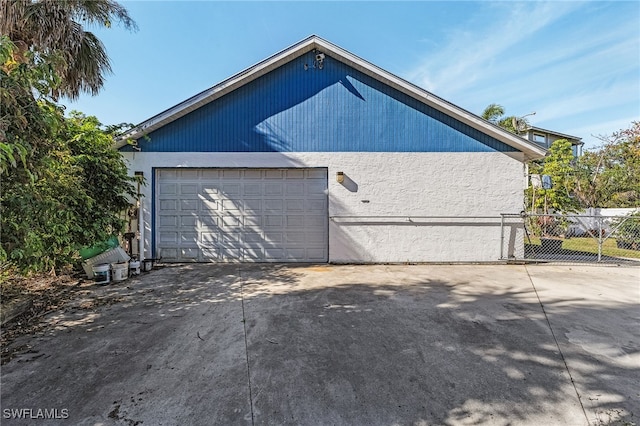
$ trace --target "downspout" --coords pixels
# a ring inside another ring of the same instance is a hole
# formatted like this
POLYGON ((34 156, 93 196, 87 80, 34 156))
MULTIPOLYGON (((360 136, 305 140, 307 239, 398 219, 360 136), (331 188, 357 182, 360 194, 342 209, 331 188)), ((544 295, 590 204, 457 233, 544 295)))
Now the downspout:
POLYGON ((145 260, 144 249, 144 243, 145 239, 144 230, 144 202, 142 197, 139 201, 138 221, 139 233, 139 246, 138 250, 139 256, 139 260, 141 261, 145 260))
POLYGON ((138 252, 138 260, 141 261, 145 260, 144 253, 144 198, 141 193, 141 184, 144 174, 142 171, 133 172, 137 179, 137 186, 138 208, 138 245, 139 243, 138 252))

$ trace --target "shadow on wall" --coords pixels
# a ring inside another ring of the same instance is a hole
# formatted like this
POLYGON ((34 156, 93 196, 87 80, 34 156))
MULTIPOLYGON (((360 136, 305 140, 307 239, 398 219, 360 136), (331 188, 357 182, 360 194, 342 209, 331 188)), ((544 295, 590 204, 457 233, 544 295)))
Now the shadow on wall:
MULTIPOLYGON (((114 306, 104 304, 87 310, 77 305, 48 317, 52 340, 59 334, 76 333, 83 336, 77 348, 58 360, 63 370, 83 361, 109 359, 112 348, 123 348, 126 361, 117 374, 139 376, 134 367, 149 362, 176 342, 197 344, 224 337, 226 325, 202 321, 208 309, 224 309, 244 301, 249 359, 254 389, 254 412, 269 413, 269 422, 283 424, 293 416, 300 423, 312 423, 321 412, 327 422, 346 424, 494 424, 502 419, 507 423, 535 419, 540 415, 540 425, 555 419, 567 419, 567 401, 576 397, 540 307, 531 291, 514 288, 479 289, 474 283, 433 279, 425 269, 407 269, 401 281, 382 272, 366 282, 358 279, 368 268, 363 266, 273 265, 204 265, 168 266, 129 282, 127 287, 105 287, 106 297, 117 299, 114 306), (329 286, 322 276, 331 270, 343 277, 329 286), (111 343, 105 348, 99 330, 110 333, 111 343), (128 327, 131 332, 119 333, 119 327, 128 327), (94 353, 81 349, 93 344, 94 353)), ((609 417, 620 423, 637 421, 638 399, 619 390, 633 388, 638 379, 636 366, 615 364, 607 357, 594 358, 580 347, 572 344, 563 350, 581 379, 578 384, 585 395, 603 395, 601 400, 583 401, 601 418, 609 417)), ((550 300, 546 305, 560 307, 550 320, 563 325, 577 314, 596 317, 613 315, 630 317, 629 306, 581 305, 569 300, 550 300)), ((11 406, 29 391, 44 407, 66 399, 65 390, 57 393, 44 392, 49 383, 37 383, 27 378, 28 382, 3 386, 3 405, 11 406)), ((92 377, 116 373, 107 371, 109 363, 95 362, 94 374, 83 376, 78 386, 91 386, 92 377)), ((636 357, 640 352, 637 343, 620 347, 620 357, 636 357)), ((201 368, 204 359, 184 357, 180 368, 201 368)), ((214 362, 224 348, 214 345, 207 354, 207 362, 214 362)), ((241 311, 235 312, 234 323, 240 324, 241 311)), ((571 419, 582 425, 584 417, 571 419)), ((160 401, 146 401, 150 408, 160 401)), ((193 385, 193 392, 201 392, 201 387, 193 385)), ((38 368, 49 368, 44 360, 38 368)), ((573 412, 581 414, 577 402, 573 412)))

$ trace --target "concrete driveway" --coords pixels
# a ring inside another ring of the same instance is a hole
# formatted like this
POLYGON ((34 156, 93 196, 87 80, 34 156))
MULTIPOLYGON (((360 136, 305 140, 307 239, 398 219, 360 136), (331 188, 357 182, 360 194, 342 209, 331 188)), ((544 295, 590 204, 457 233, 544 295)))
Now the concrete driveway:
POLYGON ((372 265, 363 266, 221 265, 171 265, 115 285, 93 288, 88 296, 45 318, 49 325, 39 335, 22 337, 13 343, 26 349, 2 368, 2 424, 165 425, 260 424, 405 425, 564 425, 639 424, 640 411, 640 269, 627 267, 488 265, 372 265))

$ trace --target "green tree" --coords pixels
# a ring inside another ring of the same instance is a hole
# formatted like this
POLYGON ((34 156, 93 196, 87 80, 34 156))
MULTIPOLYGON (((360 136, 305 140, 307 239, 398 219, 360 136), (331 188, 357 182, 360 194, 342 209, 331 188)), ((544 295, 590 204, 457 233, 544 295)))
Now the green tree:
POLYGON ((544 213, 548 213, 552 211, 565 213, 578 211, 580 205, 573 193, 576 186, 575 171, 573 166, 574 159, 571 142, 565 139, 559 139, 552 144, 549 150, 549 154, 544 160, 542 164, 534 163, 529 163, 529 173, 534 174, 549 175, 552 182, 552 188, 549 189, 529 187, 526 191, 526 197, 527 205, 532 207, 537 210, 541 209, 544 213))
POLYGON ((504 107, 498 104, 492 103, 487 106, 483 111, 481 115, 484 119, 489 121, 495 124, 497 124, 500 119, 504 116, 505 112, 504 107))
POLYGON ((1 3, 0 38, 0 227, 0 261, 7 261, 24 271, 44 271, 62 268, 75 260, 79 246, 103 240, 111 233, 121 230, 123 223, 119 216, 134 195, 133 179, 127 176, 125 161, 112 147, 112 134, 101 127, 97 119, 76 114, 66 119, 61 107, 54 102, 59 93, 74 98, 82 91, 97 92, 102 85, 104 74, 109 68, 104 48, 92 34, 85 32, 79 22, 110 24, 108 20, 113 17, 130 27, 133 23, 121 6, 111 1, 8 0, 1 3))
POLYGON ((576 185, 575 193, 583 207, 640 207, 640 122, 636 121, 631 123, 630 127, 600 138, 605 143, 600 149, 585 152, 578 160, 576 167, 576 185))
POLYGON ((481 114, 481 117, 510 132, 515 134, 519 134, 530 125, 525 117, 505 116, 505 111, 504 107, 498 104, 492 103, 485 108, 481 114))
POLYGON ((107 239, 110 234, 121 231, 125 225, 121 213, 131 205, 130 201, 136 196, 132 178, 128 176, 126 165, 118 152, 112 148, 113 138, 111 134, 103 130, 96 117, 87 117, 75 112, 70 118, 64 118, 60 110, 44 111, 55 124, 49 142, 47 155, 37 156, 37 163, 32 164, 33 172, 28 174, 22 168, 13 168, 2 176, 3 183, 0 201, 0 224, 2 228, 2 256, 25 271, 43 271, 62 268, 76 260, 78 247, 107 239))
POLYGON ((92 32, 86 30, 86 26, 110 28, 114 21, 121 23, 126 29, 135 29, 136 25, 124 7, 112 0, 3 0, 0 7, 0 33, 8 37, 16 46, 14 60, 19 63, 28 63, 32 65, 49 64, 59 79, 59 84, 44 87, 55 97, 62 95, 74 100, 82 91, 96 95, 104 83, 105 75, 112 70, 104 45, 92 32))

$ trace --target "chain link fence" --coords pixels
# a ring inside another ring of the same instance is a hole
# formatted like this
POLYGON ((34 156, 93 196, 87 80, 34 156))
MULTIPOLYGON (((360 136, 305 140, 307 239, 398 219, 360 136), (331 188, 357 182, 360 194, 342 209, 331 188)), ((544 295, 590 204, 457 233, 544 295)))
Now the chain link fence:
POLYGON ((572 262, 630 264, 640 264, 640 215, 616 216, 520 213, 522 214, 501 214, 501 260, 572 262))

